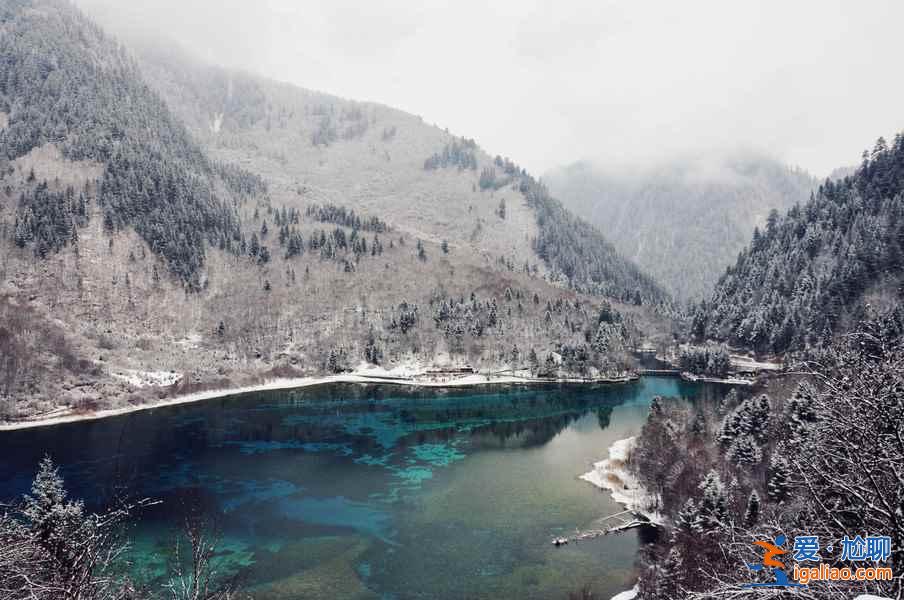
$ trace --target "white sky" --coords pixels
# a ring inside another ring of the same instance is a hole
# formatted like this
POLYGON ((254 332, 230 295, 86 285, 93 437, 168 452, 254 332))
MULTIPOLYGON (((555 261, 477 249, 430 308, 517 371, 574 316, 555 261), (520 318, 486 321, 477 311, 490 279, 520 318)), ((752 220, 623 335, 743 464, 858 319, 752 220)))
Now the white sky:
POLYGON ((581 159, 613 163, 659 160, 681 153, 746 147, 766 151, 822 177, 833 168, 858 162, 860 152, 882 134, 888 138, 904 128, 901 26, 904 21, 904 2, 897 0, 672 0, 570 1, 496 0, 492 2, 455 1, 301 0, 77 0, 78 4, 116 28, 137 27, 174 39, 206 60, 353 99, 376 101, 412 112, 457 134, 475 138, 489 153, 507 155, 536 174, 581 159))

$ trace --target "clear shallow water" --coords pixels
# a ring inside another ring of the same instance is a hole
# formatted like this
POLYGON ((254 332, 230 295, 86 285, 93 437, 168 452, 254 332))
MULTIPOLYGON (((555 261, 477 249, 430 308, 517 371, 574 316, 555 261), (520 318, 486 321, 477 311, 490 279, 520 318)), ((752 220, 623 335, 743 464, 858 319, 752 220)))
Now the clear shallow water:
POLYGON ((668 378, 646 378, 630 385, 417 391, 391 386, 332 385, 294 391, 258 393, 147 411, 105 420, 0 434, 0 500, 26 493, 39 459, 47 453, 59 464, 71 493, 98 507, 119 491, 163 501, 142 513, 131 535, 139 578, 157 584, 171 555, 175 531, 187 507, 201 505, 222 532, 220 559, 258 600, 310 598, 437 599, 482 598, 562 598, 586 585, 605 598, 632 585, 637 538, 634 532, 554 549, 551 537, 591 527, 598 518, 621 510, 605 493, 576 478, 605 456, 611 442, 640 432, 652 396, 696 397, 713 389, 668 378))

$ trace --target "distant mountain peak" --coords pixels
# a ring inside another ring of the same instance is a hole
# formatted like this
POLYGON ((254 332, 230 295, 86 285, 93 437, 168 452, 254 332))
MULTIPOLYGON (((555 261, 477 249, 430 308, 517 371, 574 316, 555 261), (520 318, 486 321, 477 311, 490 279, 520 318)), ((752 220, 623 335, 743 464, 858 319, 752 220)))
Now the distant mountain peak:
POLYGON ((736 150, 724 154, 704 153, 689 154, 669 160, 620 167, 599 165, 584 161, 548 173, 545 178, 554 194, 569 208, 599 227, 620 252, 647 270, 680 299, 699 299, 708 293, 722 269, 736 257, 755 226, 764 224, 770 209, 783 210, 806 199, 817 183, 806 173, 752 150, 736 150))

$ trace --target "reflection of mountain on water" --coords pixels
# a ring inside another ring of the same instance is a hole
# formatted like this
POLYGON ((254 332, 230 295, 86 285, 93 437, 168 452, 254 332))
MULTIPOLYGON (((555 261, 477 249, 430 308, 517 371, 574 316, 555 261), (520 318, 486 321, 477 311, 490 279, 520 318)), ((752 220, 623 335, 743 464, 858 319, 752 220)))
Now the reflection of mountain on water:
POLYGON ((381 460, 387 453, 432 444, 466 443, 471 450, 541 446, 576 419, 594 411, 605 429, 611 408, 637 396, 637 386, 552 386, 442 390, 347 384, 321 386, 292 391, 257 393, 134 413, 120 417, 5 434, 6 460, 0 466, 0 488, 7 499, 27 491, 32 471, 46 452, 60 463, 74 495, 93 500, 113 493, 108 485, 138 485, 162 465, 176 464, 170 475, 185 467, 184 458, 208 455, 217 448, 251 454, 283 450, 299 452, 324 452, 381 460))
POLYGON ((469 440, 473 449, 510 448, 524 448, 540 446, 546 443, 572 423, 586 414, 587 410, 591 410, 596 413, 601 429, 607 428, 613 407, 609 405, 540 418, 535 418, 513 421, 501 421, 472 429, 469 440))
POLYGON ((572 573, 612 569, 628 574, 634 553, 633 538, 591 543, 581 553, 552 551, 545 541, 551 532, 598 518, 602 498, 573 477, 624 431, 642 426, 650 397, 699 392, 701 384, 685 384, 678 379, 646 378, 631 385, 519 387, 447 390, 332 385, 295 391, 250 394, 145 411, 114 418, 5 434, 0 454, 0 502, 26 492, 36 465, 45 452, 59 462, 71 495, 87 499, 91 511, 103 508, 116 491, 129 498, 150 498, 162 502, 142 511, 133 532, 137 581, 156 581, 173 551, 173 530, 182 524, 186 510, 206 516, 223 535, 223 571, 247 579, 255 597, 268 598, 268 589, 284 590, 284 598, 348 596, 309 593, 311 581, 348 581, 358 578, 376 592, 418 590, 417 597, 462 598, 460 582, 475 575, 491 577, 496 597, 541 597, 524 578, 553 564, 568 580, 572 573))
POLYGON ((296 447, 302 449, 326 445, 340 445, 354 455, 377 454, 389 448, 448 442, 456 438, 469 440, 473 448, 526 447, 544 444, 573 421, 592 411, 597 414, 601 428, 607 427, 612 407, 625 401, 627 394, 612 394, 612 388, 606 388, 606 394, 595 388, 554 387, 535 389, 522 388, 476 394, 472 391, 447 391, 439 395, 418 390, 388 395, 385 388, 363 388, 359 386, 333 386, 328 400, 321 394, 311 401, 302 403, 296 392, 284 398, 268 397, 267 411, 233 426, 207 429, 223 432, 230 444, 242 443, 247 452, 272 448, 296 447), (281 407, 291 407, 291 414, 285 415, 281 407))

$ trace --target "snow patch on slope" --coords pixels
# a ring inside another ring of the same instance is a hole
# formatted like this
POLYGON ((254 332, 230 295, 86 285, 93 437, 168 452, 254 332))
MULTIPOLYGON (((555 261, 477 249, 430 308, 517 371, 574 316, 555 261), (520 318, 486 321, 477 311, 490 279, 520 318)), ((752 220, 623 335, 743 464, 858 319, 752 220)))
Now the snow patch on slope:
POLYGON ((120 369, 110 372, 112 376, 123 381, 136 388, 151 387, 165 387, 173 385, 182 379, 182 375, 172 371, 145 371, 130 369, 120 369))

